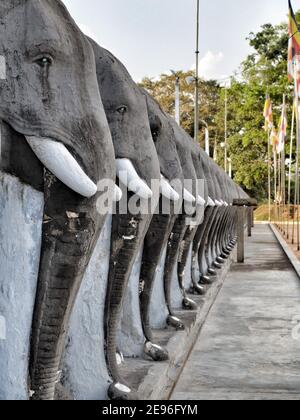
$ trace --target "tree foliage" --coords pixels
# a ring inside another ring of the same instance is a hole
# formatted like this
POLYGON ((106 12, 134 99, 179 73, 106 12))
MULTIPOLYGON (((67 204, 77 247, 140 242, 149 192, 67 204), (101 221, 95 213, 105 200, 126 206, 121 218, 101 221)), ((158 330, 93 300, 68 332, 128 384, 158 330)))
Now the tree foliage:
MULTIPOLYGON (((251 194, 261 200, 267 199, 268 171, 267 155, 268 145, 267 133, 263 130, 264 123, 263 111, 266 94, 270 95, 273 105, 274 122, 277 126, 280 117, 283 95, 285 95, 288 107, 288 119, 290 128, 291 113, 293 98, 293 86, 289 83, 287 75, 287 60, 288 32, 287 23, 278 25, 264 24, 258 33, 251 33, 247 39, 253 51, 241 65, 239 74, 232 77, 231 86, 227 91, 228 99, 228 152, 231 159, 234 179, 251 194)), ((220 165, 224 167, 224 150, 221 146, 225 137, 225 91, 216 80, 206 81, 200 80, 200 119, 207 123, 210 131, 211 145, 217 144, 217 160, 220 165)), ((174 95, 175 87, 175 76, 163 74, 157 81, 147 78, 142 81, 142 85, 155 97, 169 114, 174 115, 175 99, 174 95)), ((194 129, 194 93, 195 85, 186 83, 187 76, 193 76, 193 72, 179 72, 181 88, 181 113, 182 125, 193 137, 194 129)), ((199 142, 204 146, 204 130, 200 129, 199 142)), ((300 22, 300 12, 295 16, 300 22)), ((287 154, 289 149, 287 144, 287 154)))

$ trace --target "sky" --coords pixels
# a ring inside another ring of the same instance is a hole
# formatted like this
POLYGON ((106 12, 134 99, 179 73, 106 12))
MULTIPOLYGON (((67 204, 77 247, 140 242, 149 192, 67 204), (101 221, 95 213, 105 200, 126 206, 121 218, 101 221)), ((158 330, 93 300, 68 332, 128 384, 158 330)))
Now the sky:
MULTIPOLYGON (((195 68, 196 10, 196 0, 63 0, 74 19, 83 31, 94 39, 102 46, 108 49, 121 60, 136 82, 146 76, 155 77, 172 69, 185 71, 195 68)), ((287 0, 200 0, 200 75, 207 79, 213 78, 220 79, 229 76, 238 69, 241 62, 251 50, 246 39, 250 32, 259 30, 260 26, 266 23, 271 23, 275 24, 287 20, 287 0)), ((294 10, 300 9, 300 0, 293 0, 294 10)))

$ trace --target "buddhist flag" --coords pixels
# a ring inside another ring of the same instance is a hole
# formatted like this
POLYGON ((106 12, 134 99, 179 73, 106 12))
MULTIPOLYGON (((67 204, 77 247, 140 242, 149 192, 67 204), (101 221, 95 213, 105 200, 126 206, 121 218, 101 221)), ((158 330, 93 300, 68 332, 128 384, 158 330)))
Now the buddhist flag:
POLYGON ((289 1, 289 21, 288 28, 289 34, 288 57, 288 75, 290 81, 295 80, 295 89, 298 96, 300 92, 299 85, 300 87, 300 34, 299 30, 290 0, 289 1))
POLYGON ((279 140, 278 135, 274 126, 273 125, 272 130, 270 136, 270 143, 273 148, 273 151, 277 151, 278 149, 279 140))
POLYGON ((273 127, 273 121, 272 108, 272 104, 269 95, 267 95, 263 114, 265 119, 265 130, 267 131, 273 127))
POLYGON ((287 119, 286 106, 284 101, 282 112, 279 125, 278 139, 278 143, 277 152, 278 154, 284 151, 285 146, 285 142, 287 133, 287 119))

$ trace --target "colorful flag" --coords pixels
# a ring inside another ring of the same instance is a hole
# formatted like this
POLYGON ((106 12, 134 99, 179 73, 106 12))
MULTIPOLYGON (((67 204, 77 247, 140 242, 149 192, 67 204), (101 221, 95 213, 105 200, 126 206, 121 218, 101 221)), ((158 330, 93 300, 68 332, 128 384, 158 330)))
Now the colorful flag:
POLYGON ((265 130, 267 131, 273 127, 273 119, 272 108, 272 104, 269 95, 267 95, 265 104, 264 111, 263 115, 265 119, 265 130))
POLYGON ((273 148, 273 151, 277 151, 279 142, 278 135, 276 130, 274 126, 273 126, 271 131, 270 138, 270 143, 273 148))
POLYGON ((290 0, 289 1, 289 21, 288 28, 289 34, 288 57, 288 75, 290 81, 295 80, 295 93, 299 95, 300 91, 300 34, 298 26, 292 6, 290 0))
POLYGON ((285 146, 285 142, 287 133, 287 117, 285 101, 282 108, 282 112, 279 125, 278 141, 277 152, 278 154, 284 151, 285 146))

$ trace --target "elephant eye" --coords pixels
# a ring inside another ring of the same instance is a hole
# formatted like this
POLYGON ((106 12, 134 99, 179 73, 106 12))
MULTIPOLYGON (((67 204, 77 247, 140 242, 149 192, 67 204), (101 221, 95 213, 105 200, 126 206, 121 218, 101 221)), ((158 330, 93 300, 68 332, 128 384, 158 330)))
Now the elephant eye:
POLYGON ((123 115, 127 112, 127 108, 126 106, 122 106, 118 108, 117 107, 117 112, 121 114, 122 115, 123 115))
POLYGON ((53 61, 52 57, 46 56, 41 56, 43 57, 39 57, 36 61, 35 59, 35 63, 39 65, 39 66, 43 68, 51 65, 53 61))
POLYGON ((156 140, 157 140, 157 139, 159 135, 159 131, 157 130, 153 130, 152 133, 153 139, 156 140))
POLYGON ((157 141, 160 134, 160 129, 158 128, 152 128, 152 130, 151 131, 154 142, 156 142, 157 141))

